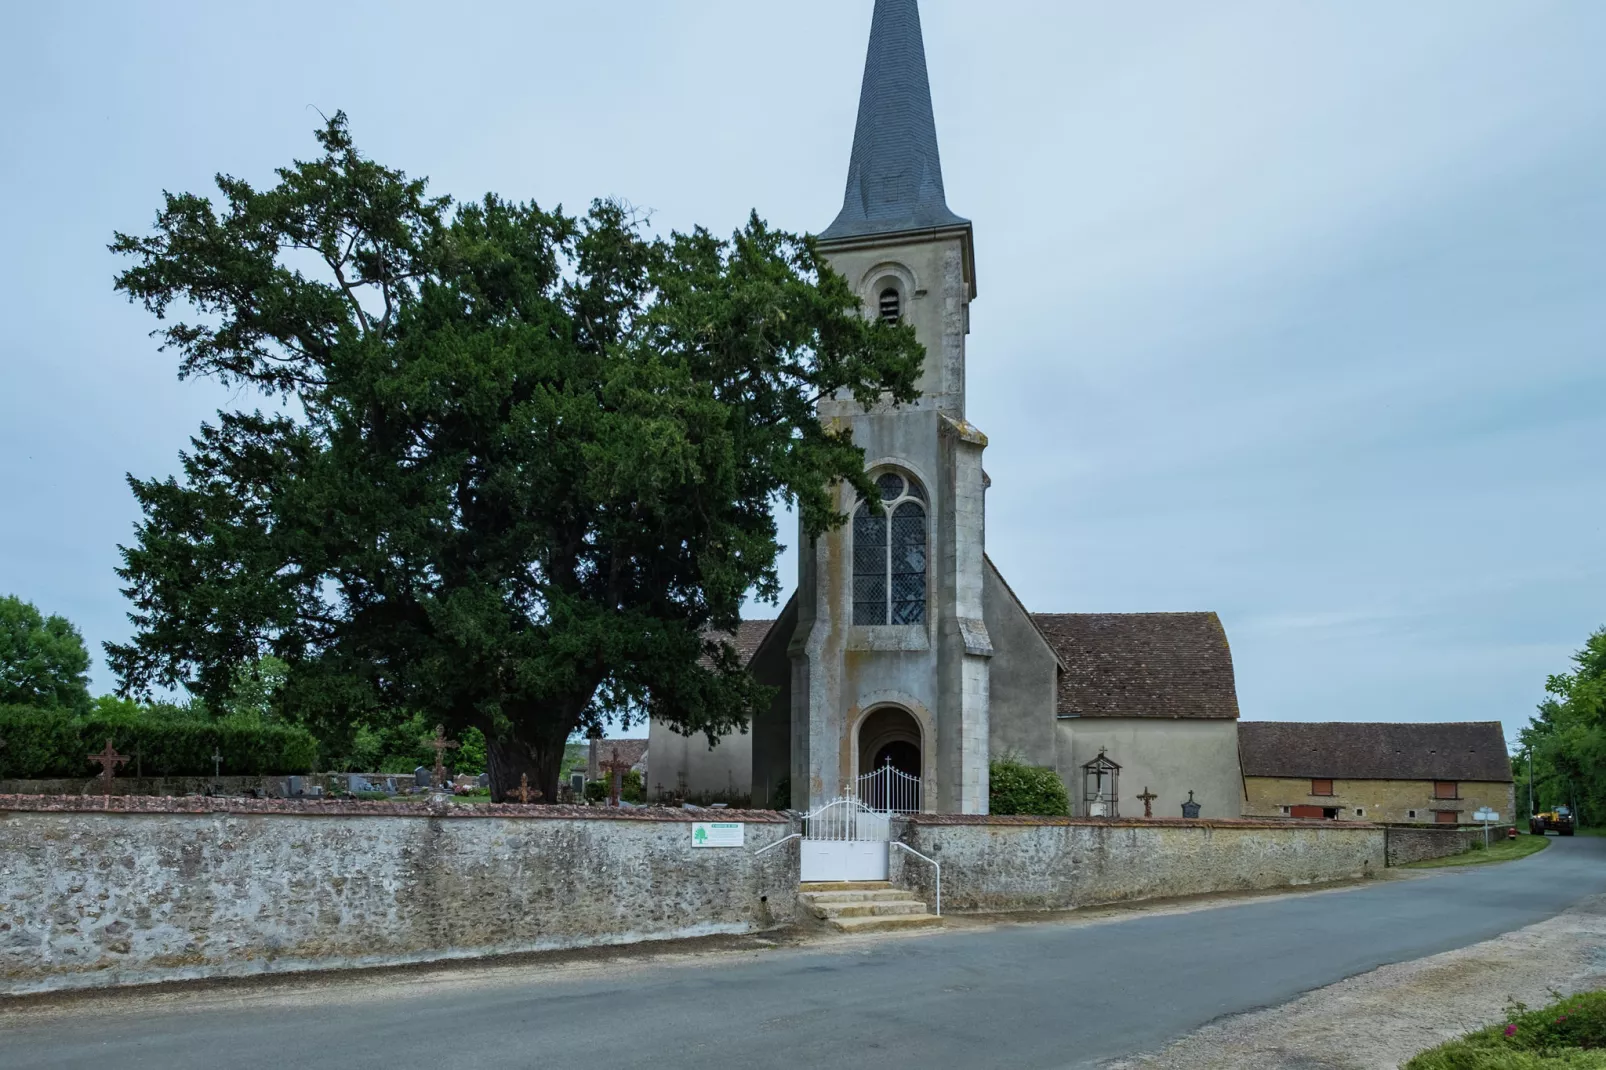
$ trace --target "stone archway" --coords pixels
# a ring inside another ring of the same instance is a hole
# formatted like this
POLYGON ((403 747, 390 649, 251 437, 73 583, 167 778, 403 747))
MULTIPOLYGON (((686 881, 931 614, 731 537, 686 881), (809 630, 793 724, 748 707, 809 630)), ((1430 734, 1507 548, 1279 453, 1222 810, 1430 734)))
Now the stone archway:
POLYGON ((859 774, 870 773, 889 763, 905 774, 916 777, 922 777, 922 738, 920 724, 909 712, 897 707, 885 706, 870 712, 859 725, 859 774))

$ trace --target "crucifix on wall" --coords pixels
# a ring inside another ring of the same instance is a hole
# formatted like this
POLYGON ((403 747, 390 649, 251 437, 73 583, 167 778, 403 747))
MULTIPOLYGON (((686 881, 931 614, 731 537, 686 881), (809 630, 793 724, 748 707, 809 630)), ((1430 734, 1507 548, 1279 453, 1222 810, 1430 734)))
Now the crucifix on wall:
POLYGON ((436 735, 428 744, 435 750, 435 760, 432 775, 432 786, 437 790, 444 790, 445 778, 444 753, 448 750, 460 748, 460 744, 445 738, 443 725, 437 725, 436 735))
POLYGON ((108 800, 111 794, 116 767, 130 760, 125 756, 118 754, 114 749, 112 740, 108 738, 104 750, 98 754, 92 754, 88 756, 88 761, 101 763, 102 771, 99 776, 103 783, 104 792, 108 800))

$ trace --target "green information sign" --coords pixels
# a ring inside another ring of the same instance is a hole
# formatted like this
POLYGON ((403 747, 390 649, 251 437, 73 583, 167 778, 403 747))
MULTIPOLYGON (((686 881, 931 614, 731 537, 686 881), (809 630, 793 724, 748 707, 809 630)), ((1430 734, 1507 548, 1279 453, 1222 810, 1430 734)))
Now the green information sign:
POLYGON ((692 839, 694 848, 738 848, 744 846, 745 838, 745 825, 738 822, 699 822, 692 825, 692 839))

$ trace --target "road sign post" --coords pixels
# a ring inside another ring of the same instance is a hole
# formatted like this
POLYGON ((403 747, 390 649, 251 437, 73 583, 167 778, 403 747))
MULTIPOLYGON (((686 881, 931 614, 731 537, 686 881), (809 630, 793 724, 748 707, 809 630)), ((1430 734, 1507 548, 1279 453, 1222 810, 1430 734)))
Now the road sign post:
POLYGON ((1492 823, 1499 820, 1499 813, 1485 806, 1473 814, 1474 819, 1483 823, 1485 835, 1485 848, 1488 849, 1490 845, 1490 827, 1492 823))

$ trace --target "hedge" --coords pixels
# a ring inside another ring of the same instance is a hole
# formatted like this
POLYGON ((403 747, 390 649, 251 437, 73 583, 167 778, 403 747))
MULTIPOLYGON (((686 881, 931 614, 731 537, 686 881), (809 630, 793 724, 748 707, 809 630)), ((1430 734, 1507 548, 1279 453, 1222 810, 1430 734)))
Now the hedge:
POLYGON ((99 774, 100 764, 89 761, 89 754, 100 752, 110 738, 117 752, 131 759, 118 769, 118 776, 211 776, 214 771, 213 753, 220 755, 220 773, 233 776, 269 776, 312 772, 317 761, 318 747, 315 737, 300 727, 148 717, 75 716, 69 712, 23 707, 0 707, 0 779, 89 778, 99 774))
POLYGON ((1070 810, 1069 797, 1063 781, 1054 769, 1026 765, 1011 757, 991 761, 989 770, 990 784, 989 812, 996 815, 1069 816, 1070 810))

